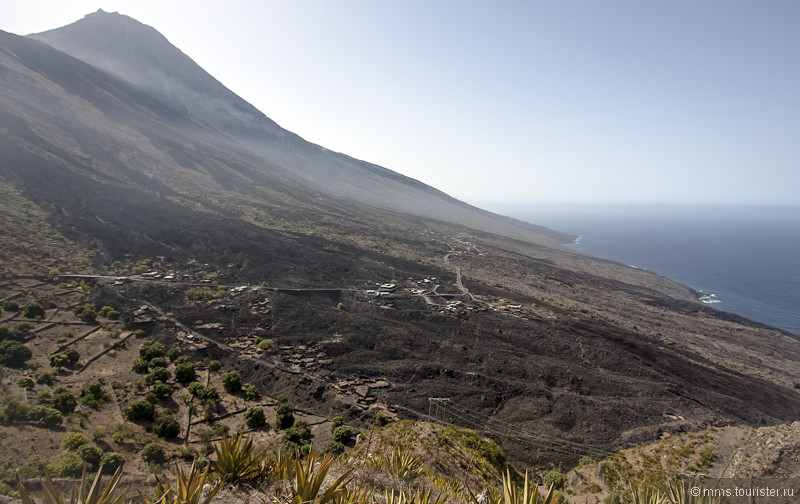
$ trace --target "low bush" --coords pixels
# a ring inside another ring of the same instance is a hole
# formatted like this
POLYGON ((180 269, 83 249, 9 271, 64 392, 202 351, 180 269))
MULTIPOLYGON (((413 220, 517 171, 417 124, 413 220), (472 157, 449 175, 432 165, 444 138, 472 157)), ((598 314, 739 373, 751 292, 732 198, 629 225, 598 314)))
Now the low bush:
POLYGON ((61 446, 68 451, 75 451, 82 446, 90 444, 89 440, 86 436, 81 433, 77 432, 69 432, 62 438, 61 442, 61 446))
POLYGON ((141 451, 141 455, 143 460, 149 464, 162 464, 166 460, 165 453, 163 449, 160 444, 156 441, 152 441, 144 446, 141 451))
POLYGON ((56 409, 49 406, 41 405, 30 409, 29 415, 30 419, 40 422, 47 426, 56 426, 62 424, 62 413, 56 409))
POLYGON ((175 365, 175 380, 181 383, 187 383, 192 382, 197 379, 197 377, 193 363, 183 362, 175 365))
POLYGON ((112 474, 120 467, 125 463, 125 457, 121 453, 117 452, 106 452, 102 457, 100 462, 103 468, 103 474, 112 474))
POLYGON ((160 416, 153 425, 153 432, 160 437, 166 439, 171 439, 177 437, 180 432, 180 426, 177 420, 169 413, 167 413, 160 416))
POLYGON ((245 388, 245 399, 252 401, 258 399, 261 395, 257 387, 253 384, 248 384, 245 388))
POLYGON ((19 368, 24 367, 26 362, 32 357, 32 351, 19 341, 9 340, 0 342, 0 364, 8 367, 19 368))
POLYGON ((249 408, 245 414, 245 421, 247 426, 252 429, 256 429, 261 427, 265 425, 266 421, 265 415, 263 409, 259 407, 252 407, 254 408, 249 408))
POLYGON ((295 420, 293 414, 294 410, 292 406, 286 402, 279 402, 276 408, 276 424, 279 429, 286 429, 290 427, 294 424, 295 420))
POLYGON ((65 387, 62 386, 55 389, 52 394, 51 402, 51 406, 58 410, 64 414, 68 414, 72 412, 77 405, 77 400, 73 394, 65 387))
POLYGON ((87 471, 95 471, 98 469, 103 453, 102 449, 93 444, 86 444, 79 447, 75 450, 75 454, 87 464, 87 471))
POLYGON ((99 409, 100 405, 110 400, 110 395, 99 381, 92 381, 85 384, 80 393, 80 402, 95 409, 99 409))
POLYGON ((45 311, 43 307, 40 303, 34 301, 28 303, 23 307, 22 311, 22 315, 27 318, 31 318, 44 317, 45 311))
POLYGON ((133 421, 142 420, 153 420, 154 414, 154 407, 149 401, 143 399, 132 402, 123 409, 123 413, 128 419, 133 421))
POLYGON ((237 371, 231 371, 222 375, 222 381, 224 389, 229 393, 234 394, 241 390, 242 386, 242 381, 240 376, 237 371))

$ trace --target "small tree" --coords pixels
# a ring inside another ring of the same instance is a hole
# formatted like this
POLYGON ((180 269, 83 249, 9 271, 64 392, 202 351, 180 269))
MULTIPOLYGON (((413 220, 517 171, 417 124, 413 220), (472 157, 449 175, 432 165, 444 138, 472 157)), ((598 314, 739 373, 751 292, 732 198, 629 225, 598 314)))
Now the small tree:
POLYGON ((253 384, 248 384, 245 388, 245 397, 247 400, 254 401, 260 397, 260 393, 257 387, 253 384))
POLYGON ((123 409, 123 413, 128 419, 133 421, 140 420, 153 420, 154 414, 154 407, 149 401, 142 399, 134 401, 124 408, 123 409))
POLYGON ((177 437, 180 431, 180 426, 177 420, 173 417, 171 413, 165 413, 157 419, 153 427, 153 432, 160 437, 167 439, 169 439, 177 437))
POLYGON ((77 400, 73 394, 65 387, 62 386, 55 389, 52 394, 51 405, 62 413, 65 414, 71 413, 75 408, 77 404, 77 400))
POLYGON ((96 323, 97 316, 97 312, 92 308, 86 308, 80 313, 79 318, 83 323, 92 324, 96 323))
POLYGON ((4 311, 15 312, 19 311, 19 306, 17 302, 10 299, 3 302, 3 309, 4 311))
POLYGON ((19 341, 9 340, 0 342, 0 364, 9 367, 19 368, 24 367, 25 363, 32 357, 32 351, 19 341))
POLYGON ((27 318, 31 318, 44 317, 45 313, 44 309, 40 303, 34 301, 26 304, 23 308, 22 312, 23 316, 27 318))
POLYGON ((193 382, 197 378, 194 366, 192 363, 187 362, 183 362, 175 365, 175 379, 180 383, 184 383, 193 382))
POLYGON ((224 389, 229 393, 233 394, 241 390, 242 386, 242 381, 240 376, 237 371, 231 371, 222 375, 222 381, 224 389))
POLYGON ((163 449, 160 444, 156 441, 152 441, 144 446, 141 451, 141 455, 143 460, 149 464, 162 464, 165 460, 165 454, 163 449))
POLYGON ((276 423, 279 429, 286 429, 290 427, 294 424, 295 420, 293 414, 294 410, 292 406, 286 402, 279 402, 276 408, 276 423))
POLYGON ((249 428, 254 429, 261 427, 265 425, 266 421, 265 415, 263 409, 259 407, 252 407, 254 408, 249 408, 245 414, 245 420, 246 424, 249 428))
POLYGON ((165 347, 162 343, 158 342, 149 341, 145 341, 140 348, 139 354, 142 359, 147 362, 155 358, 164 356, 166 351, 165 347))

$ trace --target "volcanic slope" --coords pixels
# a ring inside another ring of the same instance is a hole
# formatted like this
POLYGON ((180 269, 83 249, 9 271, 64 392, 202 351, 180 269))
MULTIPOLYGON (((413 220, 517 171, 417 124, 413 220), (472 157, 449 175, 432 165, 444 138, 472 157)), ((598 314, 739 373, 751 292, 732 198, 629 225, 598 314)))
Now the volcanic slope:
POLYGON ((568 240, 567 235, 507 218, 502 218, 459 201, 431 187, 392 171, 315 145, 284 129, 221 84, 154 29, 123 15, 100 10, 70 25, 31 36, 138 86, 179 110, 184 111, 193 119, 211 127, 218 133, 255 154, 283 176, 328 195, 407 214, 440 219, 477 228, 532 240, 531 230, 561 240, 568 240))
MULTIPOLYGON (((318 172, 329 172, 328 161, 346 159, 280 130, 256 110, 237 132, 234 119, 218 123, 142 83, 133 83, 29 38, 0 32, 0 176, 15 198, 2 200, 3 205, 24 205, 26 200, 94 264, 70 263, 60 273, 115 273, 112 263, 120 260, 132 269, 144 259, 163 272, 177 271, 193 286, 140 280, 123 286, 97 284, 95 302, 134 309, 142 303, 172 314, 185 326, 218 343, 214 356, 242 369, 249 381, 279 389, 305 408, 363 418, 384 402, 400 415, 425 416, 435 397, 439 420, 475 427, 503 441, 513 460, 530 464, 593 455, 697 426, 734 423, 770 424, 800 416, 799 342, 787 333, 705 307, 687 288, 650 273, 580 255, 555 244, 566 237, 550 231, 548 237, 516 222, 473 209, 415 181, 353 160, 348 177, 369 185, 389 179, 380 205, 357 199, 358 185, 339 195, 308 182, 318 172), (270 288, 218 299, 195 299, 189 289, 201 287, 211 271, 221 286, 268 283, 270 288), (276 340, 279 350, 257 367, 231 350, 255 334, 276 340), (317 152, 285 164, 288 150, 267 154, 280 144, 317 152), (337 390, 356 387, 359 401, 343 400, 337 390), (406 197, 429 202, 403 211, 406 197), (484 217, 496 225, 497 234, 486 231, 484 217), (256 129, 279 131, 274 141, 256 129)), ((141 25, 125 17, 98 13, 86 19, 120 21, 141 29, 141 25)), ((184 330, 170 326, 156 336, 171 344, 184 330)), ((219 99, 232 104, 237 98, 229 92, 219 99)))

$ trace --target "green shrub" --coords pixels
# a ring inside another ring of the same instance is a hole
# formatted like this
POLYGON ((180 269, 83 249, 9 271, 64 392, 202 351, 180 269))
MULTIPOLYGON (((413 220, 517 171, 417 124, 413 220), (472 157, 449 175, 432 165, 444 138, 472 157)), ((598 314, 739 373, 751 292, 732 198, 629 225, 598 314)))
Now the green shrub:
POLYGON ((289 448, 300 447, 306 444, 310 441, 311 435, 310 427, 305 421, 297 421, 289 428, 285 430, 282 439, 284 448, 289 448))
POLYGON ((166 352, 166 356, 171 362, 175 363, 176 360, 181 356, 181 352, 180 351, 177 347, 173 346, 166 352))
POLYGON ((110 399, 110 395, 99 381, 92 381, 85 384, 80 393, 80 402, 89 406, 95 409, 99 408, 101 404, 106 402, 110 399))
POLYGON ((37 384, 53 385, 54 381, 55 376, 53 372, 38 371, 34 374, 34 378, 37 384))
POLYGON ((0 422, 5 423, 25 421, 29 418, 30 409, 28 405, 20 401, 16 398, 12 396, 5 396, 0 399, 0 422))
POLYGON ((0 364, 8 367, 19 368, 25 367, 25 362, 32 358, 32 352, 23 344, 18 341, 8 340, 0 342, 0 364))
POLYGON ((99 466, 103 453, 102 449, 93 444, 86 444, 79 447, 75 450, 75 454, 86 463, 88 471, 96 471, 99 466))
POLYGON ((154 383, 158 381, 167 382, 171 376, 169 372, 166 368, 162 367, 157 367, 152 369, 150 373, 145 376, 144 380, 145 386, 150 386, 154 383))
POLYGON ((112 440, 116 443, 120 443, 133 437, 133 431, 129 425, 123 425, 116 430, 112 436, 112 440))
POLYGON ((340 442, 331 439, 324 445, 322 449, 322 453, 332 452, 334 455, 338 455, 344 452, 345 448, 344 444, 340 442))
POLYGON ((19 306, 17 302, 13 300, 7 300, 3 302, 3 310, 6 311, 11 312, 15 312, 19 311, 19 306))
POLYGON ((45 311, 43 307, 40 303, 34 301, 28 303, 23 307, 22 311, 22 315, 27 318, 31 318, 44 317, 45 311))
POLYGON ((29 376, 22 376, 16 382, 18 386, 23 388, 30 389, 34 387, 35 383, 33 379, 29 376))
POLYGON ((264 339, 260 341, 259 341, 257 345, 258 348, 264 350, 272 350, 275 348, 275 344, 274 340, 270 339, 264 339))
POLYGON ((166 459, 164 451, 160 444, 156 441, 152 441, 144 446, 141 451, 141 455, 143 460, 149 464, 162 464, 166 459))
POLYGON ((345 444, 351 441, 355 437, 359 434, 358 429, 345 425, 341 425, 334 430, 331 437, 333 440, 345 444))
POLYGON ((167 439, 176 438, 180 432, 180 426, 171 413, 165 413, 158 418, 154 424, 153 428, 153 432, 160 437, 167 439))
POLYGON ((30 419, 40 422, 47 426, 56 426, 62 424, 62 413, 54 408, 49 406, 41 405, 30 409, 29 415, 30 419))
POLYGON ((115 310, 110 310, 112 311, 107 312, 106 317, 109 320, 118 320, 120 316, 120 312, 115 310))
POLYGON ((242 381, 240 376, 237 371, 231 371, 222 375, 222 381, 224 389, 229 393, 233 394, 241 390, 242 386, 242 381))
POLYGON ((185 383, 192 382, 198 378, 195 371, 194 365, 188 362, 184 362, 175 365, 175 380, 181 383, 185 383))
POLYGON ((154 409, 153 404, 146 400, 137 400, 132 402, 123 409, 123 413, 128 419, 133 421, 142 420, 153 420, 154 414, 154 409))
POLYGON ((257 387, 253 384, 248 384, 245 388, 245 399, 252 401, 256 400, 260 397, 260 393, 257 387))
POLYGON ((276 408, 276 424, 279 429, 286 429, 292 426, 295 421, 293 413, 294 411, 293 407, 286 402, 279 402, 276 408))
POLYGON ((159 342, 145 341, 141 346, 139 352, 140 357, 145 361, 149 362, 152 359, 158 357, 162 357, 165 353, 166 350, 163 344, 159 342))
POLYGON ((102 456, 101 460, 101 464, 103 468, 103 474, 112 474, 121 466, 125 463, 125 457, 121 453, 117 452, 107 452, 102 456))
POLYGON ((151 368, 155 368, 159 367, 166 368, 168 367, 168 363, 166 358, 164 357, 156 357, 147 362, 148 367, 151 368))
POLYGON ((69 432, 62 438, 61 443, 62 448, 72 452, 76 451, 79 447, 90 444, 89 440, 86 436, 79 432, 69 432))
POLYGON ((140 358, 135 360, 132 365, 131 369, 134 373, 141 374, 145 374, 149 372, 149 367, 147 362, 140 358))
POLYGON ((214 372, 218 372, 221 368, 221 363, 217 360, 211 360, 208 365, 210 371, 214 372))
POLYGON ((70 366, 74 366, 80 360, 80 355, 78 351, 72 348, 69 348, 62 353, 68 360, 70 366))
POLYGON ((73 394, 65 387, 62 386, 57 388, 53 391, 51 402, 51 406, 58 410, 63 414, 69 414, 74 410, 77 404, 77 400, 73 394))
POLYGON ((344 425, 343 418, 342 416, 335 416, 331 421, 331 425, 330 429, 332 434, 338 427, 344 425))
POLYGON ((556 489, 562 489, 566 483, 566 477, 559 469, 553 469, 545 473, 543 480, 546 487, 552 487, 556 489))
POLYGON ((96 323, 97 314, 93 308, 86 308, 80 313, 79 318, 83 323, 92 324, 96 323))
POLYGON ((172 395, 173 390, 171 386, 162 382, 158 381, 153 384, 152 391, 158 398, 160 401, 172 395))
POLYGON ((245 421, 247 426, 252 429, 256 429, 261 427, 265 425, 266 421, 265 415, 263 409, 259 407, 252 407, 254 408, 249 408, 245 414, 245 421))
POLYGON ((73 452, 65 452, 49 464, 49 471, 54 475, 65 477, 79 477, 83 471, 84 461, 73 452))

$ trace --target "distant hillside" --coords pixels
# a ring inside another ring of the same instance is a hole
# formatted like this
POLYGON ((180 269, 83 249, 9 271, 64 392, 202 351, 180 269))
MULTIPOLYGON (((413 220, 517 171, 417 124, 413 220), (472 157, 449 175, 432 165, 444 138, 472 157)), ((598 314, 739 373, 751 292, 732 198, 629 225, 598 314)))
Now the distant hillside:
POLYGON ((308 142, 296 135, 283 129, 251 105, 226 88, 154 29, 123 15, 98 11, 70 25, 31 36, 142 88, 175 109, 223 134, 226 141, 247 149, 265 162, 278 176, 294 179, 315 190, 333 196, 383 209, 446 221, 529 240, 539 240, 530 233, 538 233, 562 242, 572 241, 572 236, 489 213, 466 204, 420 182, 382 167, 352 158, 308 142))

